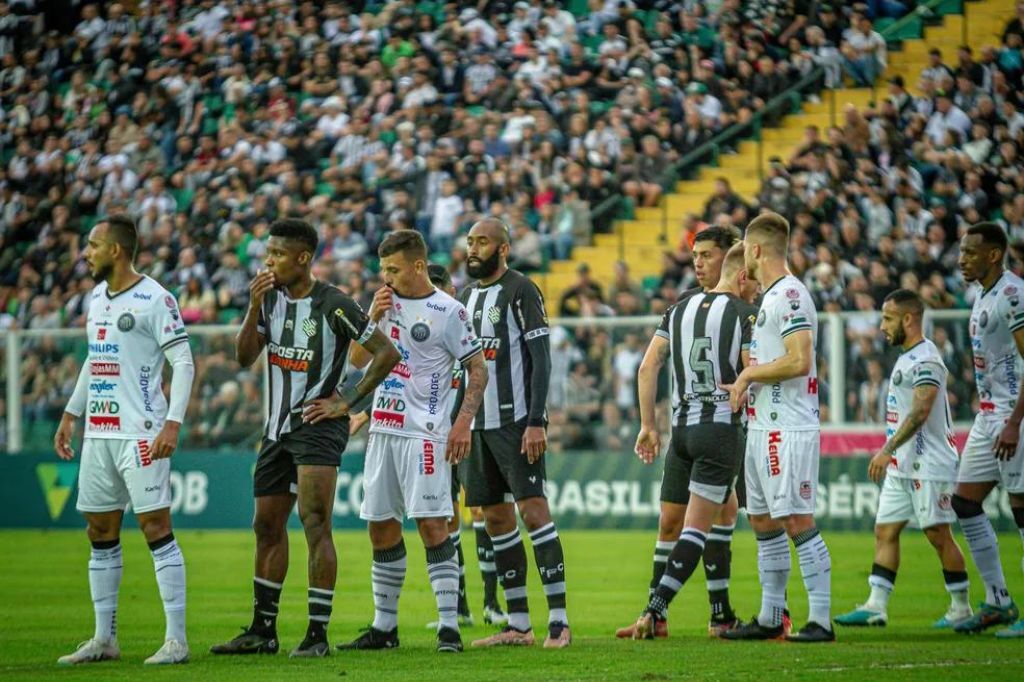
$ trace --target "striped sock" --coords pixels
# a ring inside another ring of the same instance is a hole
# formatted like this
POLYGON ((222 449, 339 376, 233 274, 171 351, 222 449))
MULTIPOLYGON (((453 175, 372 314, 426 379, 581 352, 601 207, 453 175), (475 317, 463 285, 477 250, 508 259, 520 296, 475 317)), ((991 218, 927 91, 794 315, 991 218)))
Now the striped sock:
POLYGON ((276 621, 278 616, 279 602, 283 585, 258 577, 254 577, 253 581, 254 595, 254 610, 253 621, 250 627, 251 631, 266 635, 276 634, 276 621))
POLYGON ((648 605, 648 609, 657 613, 661 618, 665 617, 668 606, 682 587, 692 574, 700 562, 706 541, 705 533, 696 528, 688 527, 683 530, 677 543, 668 558, 665 572, 648 605))
POLYGON ((665 571, 668 557, 675 546, 676 542, 657 540, 653 560, 652 578, 649 587, 649 595, 653 595, 658 586, 665 571))
POLYGON ((122 551, 119 540, 93 542, 88 566, 90 590, 94 605, 95 623, 95 640, 106 643, 115 639, 117 632, 116 615, 117 611, 119 587, 122 575, 122 551))
POLYGON ((1000 560, 997 537, 991 523, 983 512, 976 515, 959 519, 960 524, 972 556, 985 585, 985 602, 993 606, 1001 607, 1009 604, 1011 600, 1000 560))
POLYGON ((735 618, 729 599, 729 582, 731 574, 731 542, 735 525, 727 526, 713 525, 708 535, 703 554, 703 561, 712 619, 717 620, 734 620, 735 618))
POLYGON ((406 571, 407 557, 404 539, 394 546, 384 550, 374 550, 371 574, 375 611, 372 627, 380 631, 389 632, 397 628, 398 620, 398 601, 401 593, 406 571))
POLYGON ((458 611, 459 615, 468 616, 470 613, 466 591, 465 565, 463 548, 461 541, 461 532, 458 529, 449 535, 455 548, 459 574, 459 581, 458 588, 459 592, 458 601, 458 611))
POLYGON ((332 604, 334 591, 329 589, 309 587, 308 592, 308 607, 309 621, 306 638, 307 642, 327 641, 326 633, 332 612, 332 604))
POLYGON ((493 544, 491 539, 486 530, 486 522, 474 521, 473 526, 476 542, 476 547, 478 562, 484 587, 484 606, 493 606, 497 604, 497 577, 493 544))
POLYGON ((566 594, 564 556, 563 549, 554 523, 550 522, 530 532, 530 536, 538 569, 549 608, 549 623, 560 623, 568 625, 566 610, 566 594))
POLYGON ((510 533, 491 537, 494 548, 497 573, 506 598, 510 626, 522 632, 531 630, 529 617, 526 584, 527 557, 518 528, 514 528, 510 533))
POLYGON ((784 530, 756 534, 758 551, 758 565, 762 594, 761 608, 757 619, 759 624, 765 627, 777 627, 782 624, 786 601, 786 589, 791 568, 791 560, 788 541, 784 530))
POLYGON ((439 618, 438 630, 447 627, 455 630, 459 630, 458 619, 458 600, 459 596, 458 583, 459 574, 455 547, 449 536, 437 546, 426 548, 427 565, 429 578, 436 600, 439 618))
POLYGON ((185 619, 186 599, 186 575, 184 558, 172 532, 166 536, 149 544, 154 564, 157 582, 165 613, 166 623, 165 640, 174 640, 186 643, 185 619))
POLYGON ((829 551, 817 528, 812 528, 792 538, 798 554, 800 567, 809 603, 809 621, 817 623, 826 629, 831 629, 830 609, 831 605, 831 559, 829 551))

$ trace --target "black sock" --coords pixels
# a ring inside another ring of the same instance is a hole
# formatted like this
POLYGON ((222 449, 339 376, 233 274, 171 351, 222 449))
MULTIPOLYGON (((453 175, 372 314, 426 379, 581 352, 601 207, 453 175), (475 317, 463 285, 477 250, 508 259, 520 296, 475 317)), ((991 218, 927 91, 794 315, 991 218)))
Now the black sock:
POLYGON ((565 612, 566 600, 564 555, 562 546, 554 522, 549 523, 530 532, 535 558, 545 593, 549 610, 549 622, 556 622, 568 624, 565 612))
POLYGON ((326 633, 332 611, 333 590, 310 587, 308 591, 308 607, 309 621, 306 638, 310 642, 326 641, 326 633))
POLYGON ((466 591, 465 565, 463 548, 461 542, 461 532, 458 529, 449 535, 455 547, 459 573, 459 585, 458 612, 460 616, 468 616, 470 613, 466 591))
POLYGON ((653 558, 652 578, 649 587, 649 596, 654 594, 665 572, 668 557, 676 545, 676 541, 668 541, 658 540, 656 546, 653 558))
POLYGON ((527 559, 525 549, 517 527, 508 533, 491 538, 494 546, 495 562, 500 583, 504 591, 510 620, 510 625, 524 631, 529 628, 528 605, 526 584, 527 578, 527 559))
POLYGON ((664 619, 668 606, 675 596, 692 574, 700 562, 706 539, 706 535, 698 529, 688 527, 683 530, 679 540, 668 559, 664 576, 649 601, 648 609, 664 619))
POLYGON ((730 621, 735 620, 735 615, 731 607, 729 599, 729 581, 731 573, 731 542, 734 526, 723 526, 713 525, 706 541, 703 554, 703 561, 711 610, 711 619, 718 621, 730 621))
POLYGON ((492 541, 486 530, 485 522, 474 522, 473 526, 476 540, 476 550, 484 588, 484 606, 497 606, 497 576, 495 562, 495 555, 492 541))
POLYGON ((282 589, 282 585, 255 576, 253 581, 254 593, 254 611, 253 620, 250 630, 256 632, 269 634, 276 633, 276 622, 278 615, 280 597, 282 589))

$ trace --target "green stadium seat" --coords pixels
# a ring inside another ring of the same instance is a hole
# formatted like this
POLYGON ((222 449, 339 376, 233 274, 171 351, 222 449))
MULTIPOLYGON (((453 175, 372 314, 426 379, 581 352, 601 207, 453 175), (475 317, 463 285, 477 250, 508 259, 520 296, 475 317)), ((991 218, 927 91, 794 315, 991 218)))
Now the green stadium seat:
POLYGON ((588 17, 590 13, 587 0, 569 0, 567 10, 578 18, 588 17))

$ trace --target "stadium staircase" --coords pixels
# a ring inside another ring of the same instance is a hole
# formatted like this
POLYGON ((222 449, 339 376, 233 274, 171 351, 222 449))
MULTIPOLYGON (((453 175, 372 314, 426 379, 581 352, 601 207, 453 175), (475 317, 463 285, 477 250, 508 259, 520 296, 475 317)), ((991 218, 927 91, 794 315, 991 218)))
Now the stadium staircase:
MULTIPOLYGON (((760 190, 762 173, 773 156, 787 158, 803 138, 805 127, 815 124, 824 132, 833 122, 842 126, 842 110, 848 103, 863 108, 874 100, 885 96, 886 79, 902 74, 910 92, 914 92, 920 73, 927 63, 928 51, 935 46, 940 49, 947 64, 955 61, 957 48, 966 41, 977 52, 980 47, 999 44, 1004 26, 1014 15, 1014 3, 1009 0, 983 0, 965 3, 967 22, 965 31, 964 15, 939 11, 943 16, 939 25, 924 26, 918 16, 909 17, 884 35, 890 42, 899 41, 895 50, 890 44, 888 68, 874 88, 841 88, 832 92, 822 91, 820 102, 803 102, 800 112, 783 117, 778 127, 764 128, 761 133, 763 148, 759 150, 756 138, 740 142, 734 154, 720 155, 717 166, 703 165, 695 178, 677 182, 673 192, 663 195, 660 207, 636 207, 634 219, 617 220, 613 234, 596 234, 592 245, 573 248, 571 260, 551 261, 548 273, 532 275, 553 310, 563 293, 577 282, 577 269, 583 262, 590 266, 591 276, 606 292, 613 280, 614 265, 621 257, 629 266, 633 280, 649 287, 660 277, 663 252, 677 248, 681 234, 681 225, 687 214, 701 215, 718 177, 726 177, 735 191, 749 203, 760 190)), ((961 11, 959 0, 955 0, 955 11, 961 11)), ((893 21, 877 27, 880 31, 893 21)))

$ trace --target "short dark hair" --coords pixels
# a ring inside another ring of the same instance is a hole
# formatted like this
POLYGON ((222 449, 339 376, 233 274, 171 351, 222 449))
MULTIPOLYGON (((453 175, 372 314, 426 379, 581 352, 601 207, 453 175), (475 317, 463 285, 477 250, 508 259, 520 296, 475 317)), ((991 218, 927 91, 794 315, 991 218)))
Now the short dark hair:
POLYGON ((966 234, 971 235, 977 235, 981 236, 983 243, 1001 249, 1005 254, 1008 246, 1008 239, 1005 231, 998 223, 986 221, 974 224, 967 229, 966 234))
POLYGON ((125 214, 115 214, 104 218, 101 222, 106 223, 109 235, 111 240, 119 245, 129 254, 130 258, 133 262, 137 254, 138 246, 138 234, 136 226, 133 220, 125 214))
POLYGON ((722 226, 714 225, 698 233, 694 238, 694 243, 705 241, 710 241, 724 252, 727 252, 732 246, 742 240, 738 228, 731 226, 722 226))
POLYGON ((451 286, 452 282, 450 274, 445 266, 435 263, 428 264, 428 276, 432 284, 439 288, 447 288, 451 286))
POLYGON ((891 302, 899 307, 903 310, 912 314, 917 317, 923 316, 925 305, 923 299, 917 292, 907 289, 897 289, 888 294, 885 298, 883 302, 891 302))
POLYGON ((317 251, 319 241, 316 229, 307 221, 295 218, 283 218, 274 221, 271 225, 269 231, 270 236, 299 241, 313 254, 317 251))
POLYGON ((383 258, 399 253, 403 253, 408 257, 427 259, 427 247, 421 234, 415 230, 404 229, 395 231, 387 235, 378 247, 378 257, 383 258))

